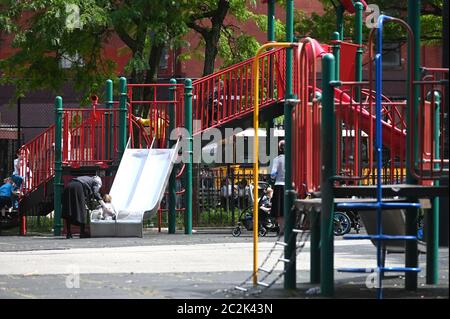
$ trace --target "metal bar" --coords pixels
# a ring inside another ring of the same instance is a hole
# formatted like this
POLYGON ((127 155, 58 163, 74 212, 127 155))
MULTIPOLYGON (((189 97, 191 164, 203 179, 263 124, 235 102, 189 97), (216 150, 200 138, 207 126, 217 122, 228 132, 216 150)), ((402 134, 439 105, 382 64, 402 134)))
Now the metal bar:
MULTIPOLYGON (((285 273, 284 280, 284 289, 296 289, 296 258, 295 235, 291 233, 294 226, 295 220, 292 208, 293 204, 292 169, 292 111, 295 105, 287 101, 297 98, 293 94, 293 47, 289 46, 286 50, 286 77, 285 81, 286 85, 284 111, 285 147, 285 180, 284 211, 284 241, 289 244, 284 250, 285 258, 291 260, 291 264, 285 264, 284 269, 285 273)), ((294 41, 294 0, 288 0, 286 4, 286 42, 291 43, 294 41)), ((259 128, 255 126, 255 132, 259 128)))
MULTIPOLYGON (((169 208, 168 217, 168 234, 175 234, 176 230, 176 177, 175 166, 171 173, 169 180, 169 199, 168 210, 169 208)), ((169 147, 172 148, 176 142, 170 137, 175 128, 175 110, 176 104, 172 102, 169 106, 169 147)), ((169 89, 169 100, 175 101, 176 87, 176 80, 171 78, 170 82, 172 85, 169 89)))
POLYGON ((323 72, 322 89, 323 96, 322 96, 321 145, 321 170, 322 174, 321 183, 322 198, 321 213, 321 273, 320 277, 321 281, 321 292, 323 296, 330 297, 334 295, 334 245, 333 222, 334 207, 333 182, 332 178, 335 173, 336 157, 336 140, 334 100, 334 88, 328 84, 335 79, 335 57, 331 54, 325 54, 322 58, 322 68, 323 72))
MULTIPOLYGON (((427 243, 427 255, 426 278, 426 284, 438 284, 439 278, 439 265, 438 261, 439 255, 439 209, 440 211, 439 202, 439 197, 433 197, 432 208, 426 215, 426 224, 428 228, 426 241, 427 243)), ((435 117, 434 119, 435 123, 433 135, 435 146, 435 151, 434 155, 436 159, 440 158, 440 137, 439 139, 441 125, 440 120, 441 107, 440 102, 440 96, 438 92, 434 105, 430 106, 435 109, 435 117)), ((440 186, 440 180, 436 180, 433 185, 440 186)), ((435 92, 431 92, 434 98, 435 92)), ((441 165, 435 164, 435 167, 441 165)), ((433 169, 432 165, 430 169, 433 169)))
MULTIPOLYGON (((417 120, 419 94, 418 87, 414 86, 411 82, 420 80, 420 16, 421 0, 408 0, 407 13, 408 11, 408 24, 412 32, 412 38, 410 32, 407 48, 410 54, 408 62, 409 66, 407 76, 407 81, 409 84, 409 93, 407 106, 409 110, 408 122, 407 147, 407 161, 414 167, 418 157, 417 151, 418 141, 417 131, 415 133, 415 124, 417 120)), ((417 242, 406 242, 405 267, 417 267, 418 263, 418 259, 417 242)), ((407 209, 406 214, 406 235, 413 235, 417 234, 417 228, 418 213, 417 209, 407 209)), ((417 290, 417 273, 407 273, 405 276, 405 288, 408 290, 417 290)), ((416 184, 417 180, 414 172, 407 171, 407 184, 416 184)))
POLYGON ((121 159, 125 150, 126 144, 126 134, 127 130, 126 125, 126 118, 127 109, 126 105, 127 101, 127 80, 125 77, 121 77, 119 81, 119 90, 120 94, 119 107, 119 126, 118 143, 119 159, 121 159))
POLYGON ((320 247, 320 240, 321 236, 320 231, 320 215, 318 211, 313 210, 309 213, 310 215, 310 223, 311 233, 310 238, 311 242, 310 247, 310 283, 320 283, 320 254, 321 256, 320 247))
POLYGON ((192 79, 185 79, 185 86, 184 90, 185 94, 185 127, 187 131, 187 152, 188 158, 186 164, 185 186, 186 190, 185 197, 185 204, 186 212, 185 210, 184 220, 185 234, 192 234, 192 179, 192 164, 193 160, 192 147, 192 95, 192 79))
POLYGON ((62 126, 63 104, 62 98, 59 95, 55 100, 55 168, 54 191, 54 236, 60 236, 61 234, 62 223, 61 222, 61 212, 62 208, 61 204, 62 192, 64 185, 62 181, 62 126))

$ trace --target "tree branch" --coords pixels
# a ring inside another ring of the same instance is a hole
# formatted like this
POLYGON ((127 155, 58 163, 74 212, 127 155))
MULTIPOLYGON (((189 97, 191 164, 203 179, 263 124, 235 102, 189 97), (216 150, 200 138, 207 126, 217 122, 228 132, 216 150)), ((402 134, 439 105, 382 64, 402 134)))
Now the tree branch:
POLYGON ((136 40, 131 37, 123 28, 119 26, 115 26, 115 30, 118 35, 125 44, 134 52, 137 50, 137 44, 136 40))
POLYGON ((188 23, 187 21, 187 26, 195 31, 199 33, 204 37, 206 38, 208 36, 209 30, 207 28, 203 27, 202 27, 198 25, 194 22, 193 21, 189 21, 188 23))

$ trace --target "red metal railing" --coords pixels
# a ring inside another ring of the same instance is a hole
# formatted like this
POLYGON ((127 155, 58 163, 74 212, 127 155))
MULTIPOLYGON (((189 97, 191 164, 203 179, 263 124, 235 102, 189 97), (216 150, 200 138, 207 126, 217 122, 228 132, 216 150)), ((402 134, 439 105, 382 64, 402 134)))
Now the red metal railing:
MULTIPOLYGON (((300 101, 293 113, 293 179, 297 192, 303 197, 306 192, 317 191, 320 184, 320 124, 321 110, 316 78, 318 53, 310 39, 304 39, 303 49, 294 49, 294 73, 293 90, 300 101)), ((374 111, 375 101, 371 81, 358 83, 349 81, 340 83, 343 90, 335 89, 337 152, 337 174, 347 183, 370 183, 375 173, 373 167, 374 111)), ((252 80, 252 58, 242 62, 197 80, 193 81, 193 119, 199 121, 199 125, 194 125, 194 135, 212 127, 217 127, 253 113, 252 80)), ((117 153, 117 109, 99 109, 95 100, 92 109, 76 109, 64 110, 63 121, 63 162, 67 165, 77 166, 86 165, 108 165, 114 160, 117 153)), ((184 127, 184 85, 175 84, 174 99, 167 98, 171 83, 161 84, 128 84, 129 131, 132 147, 149 147, 154 138, 158 147, 166 147, 169 136, 169 107, 174 107, 176 127, 184 127), (150 121, 147 127, 140 125, 134 115, 137 109, 148 111, 150 121)), ((448 147, 448 137, 441 133, 439 151, 435 150, 431 133, 439 124, 439 130, 443 132, 444 118, 442 106, 438 117, 432 105, 436 105, 434 94, 426 101, 427 92, 444 92, 442 78, 448 76, 448 70, 436 69, 427 69, 427 78, 415 84, 421 86, 422 94, 419 116, 420 122, 411 128, 418 137, 421 160, 414 164, 415 174, 424 179, 430 179, 448 173, 448 159, 436 155, 448 147), (428 120, 432 118, 440 118, 440 123, 428 120)), ((405 102, 395 102, 383 98, 383 143, 386 147, 383 183, 404 183, 405 172, 406 124, 405 102)), ((26 189, 31 190, 53 176, 54 148, 54 126, 20 149, 33 176, 24 182, 26 189)), ((261 108, 283 100, 285 89, 285 69, 286 49, 269 50, 260 57, 260 90, 261 108)), ((25 164, 21 173, 26 174, 25 164)))
MULTIPOLYGON (((129 114, 138 114, 137 111, 143 111, 148 114, 145 120, 149 120, 147 125, 143 125, 137 122, 134 116, 129 116, 129 128, 135 128, 130 130, 131 142, 141 147, 143 135, 147 136, 149 141, 155 140, 155 147, 166 147, 171 133, 169 130, 169 107, 174 107, 175 116, 177 119, 182 116, 184 107, 182 98, 183 94, 183 87, 180 83, 175 85, 167 83, 156 83, 152 84, 128 84, 128 102, 129 114), (171 87, 175 87, 173 99, 169 99, 168 92, 171 87), (136 127, 138 127, 139 132, 144 132, 136 139, 136 127)), ((147 140, 147 145, 149 145, 147 140)))
MULTIPOLYGON (((412 142, 411 160, 410 167, 412 175, 416 178, 422 181, 430 181, 441 178, 448 175, 448 154, 444 154, 448 150, 449 140, 448 133, 445 128, 445 122, 449 120, 445 118, 445 94, 448 89, 448 69, 438 68, 423 68, 423 75, 421 81, 415 81, 413 84, 419 87, 420 94, 418 112, 416 119, 410 127, 410 131, 412 135, 416 140, 412 142)), ((415 117, 411 114, 411 120, 415 117)))
POLYGON ((301 49, 295 51, 296 55, 295 71, 299 71, 294 73, 294 90, 300 102, 294 109, 293 114, 293 133, 292 137, 293 141, 293 180, 296 190, 301 198, 305 197, 307 192, 312 192, 317 191, 320 184, 320 124, 321 110, 316 94, 320 92, 316 85, 317 83, 317 60, 318 56, 312 39, 307 38, 302 41, 303 45, 301 49))
POLYGON ((21 159, 19 173, 23 177, 22 192, 25 194, 34 190, 41 184, 47 182, 54 174, 54 156, 55 126, 53 125, 29 142, 21 147, 19 151, 21 159))
POLYGON ((63 112, 63 150, 62 158, 63 164, 75 167, 90 165, 98 165, 106 167, 114 161, 117 154, 117 140, 116 131, 118 116, 118 109, 95 108, 91 109, 77 108, 79 109, 65 109, 63 112))
MULTIPOLYGON (((253 76, 252 67, 254 58, 252 58, 197 80, 193 81, 193 119, 201 122, 199 126, 194 127, 194 134, 198 133, 209 128, 220 126, 229 121, 234 120, 252 112, 253 110, 252 83, 253 76)), ((264 107, 284 98, 284 66, 286 54, 286 49, 269 50, 260 57, 260 77, 259 81, 260 93, 260 107, 264 107)), ((184 118, 179 117, 177 123, 179 125, 184 122, 184 118)))
MULTIPOLYGON (((103 167, 107 167, 116 159, 117 153, 117 129, 118 109, 111 109, 97 108, 97 99, 95 99, 91 108, 64 109, 62 119, 62 158, 63 164, 74 167, 78 167, 86 165, 95 165, 103 167)), ((20 153, 22 158, 20 170, 21 177, 24 177, 23 190, 24 195, 31 192, 54 176, 55 146, 55 126, 53 125, 38 136, 20 148, 20 153)))

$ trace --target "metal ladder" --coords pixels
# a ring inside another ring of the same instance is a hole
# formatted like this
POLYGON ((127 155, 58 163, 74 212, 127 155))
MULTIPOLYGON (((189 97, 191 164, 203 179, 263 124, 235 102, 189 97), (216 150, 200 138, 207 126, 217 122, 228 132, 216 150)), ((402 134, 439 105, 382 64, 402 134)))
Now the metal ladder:
MULTIPOLYGON (((275 284, 286 272, 294 264, 291 260, 284 258, 284 249, 288 244, 281 239, 282 235, 280 235, 259 267, 257 271, 257 278, 259 278, 256 285, 253 284, 253 273, 240 284, 234 287, 231 291, 233 293, 243 293, 248 296, 262 293, 264 290, 269 288, 275 284), (280 263, 287 264, 289 267, 285 267, 277 274, 276 269, 280 263)), ((296 256, 302 251, 309 238, 310 232, 303 230, 307 220, 306 215, 307 214, 301 213, 298 224, 301 227, 294 228, 288 242, 296 237, 296 256)))
POLYGON ((382 82, 382 31, 384 20, 392 19, 389 16, 381 15, 378 20, 377 39, 377 53, 375 58, 376 68, 376 153, 377 165, 376 202, 372 203, 343 203, 337 204, 337 208, 372 210, 376 210, 377 218, 377 231, 376 235, 347 235, 342 238, 349 240, 357 240, 368 239, 376 241, 377 255, 377 268, 341 268, 337 270, 340 272, 365 273, 377 272, 377 299, 382 299, 383 295, 382 288, 382 275, 386 272, 419 272, 422 270, 417 267, 387 267, 383 266, 382 255, 382 242, 389 240, 417 240, 417 236, 405 236, 387 235, 383 234, 382 223, 382 213, 383 209, 393 209, 420 208, 420 204, 411 202, 400 203, 384 202, 382 195, 382 180, 381 176, 382 166, 382 114, 381 110, 382 82))

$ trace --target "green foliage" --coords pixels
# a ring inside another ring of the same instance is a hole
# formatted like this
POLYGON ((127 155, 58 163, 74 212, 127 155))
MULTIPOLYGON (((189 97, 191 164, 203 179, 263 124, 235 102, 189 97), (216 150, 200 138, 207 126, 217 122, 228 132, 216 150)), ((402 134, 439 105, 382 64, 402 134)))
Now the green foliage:
MULTIPOLYGON (((336 18, 335 9, 330 0, 320 0, 324 8, 324 13, 320 15, 314 12, 308 16, 300 10, 297 10, 295 14, 295 24, 294 29, 298 38, 308 36, 324 42, 329 42, 332 34, 336 29, 336 18)), ((443 0, 422 0, 421 17, 421 40, 423 44, 435 44, 441 42, 442 28, 442 10, 443 0)), ((407 0, 391 1, 393 0, 373 0, 368 3, 378 5, 382 14, 389 15, 400 18, 406 21, 407 17, 407 0)), ((405 41, 406 35, 400 26, 392 24, 387 24, 385 31, 385 40, 394 42, 405 41)), ((354 33, 354 15, 349 15, 347 12, 344 16, 344 38, 351 38, 354 33)), ((364 26, 363 30, 366 42, 370 30, 364 26)))
MULTIPOLYGON (((264 15, 256 15, 251 10, 256 4, 256 0, 183 0, 179 1, 167 0, 154 1, 142 0, 38 0, 30 1, 0 0, 0 35, 11 35, 14 52, 11 56, 0 61, 2 73, 0 84, 13 84, 16 89, 16 97, 23 96, 28 92, 38 89, 49 89, 59 95, 67 81, 84 94, 86 105, 90 95, 95 94, 99 96, 103 94, 104 81, 109 78, 118 81, 115 74, 116 63, 103 55, 103 48, 115 33, 125 44, 127 50, 118 47, 118 53, 131 52, 131 57, 125 67, 125 72, 138 82, 155 82, 158 67, 163 48, 187 47, 184 36, 189 32, 188 22, 192 22, 210 32, 207 20, 213 25, 217 18, 219 4, 223 14, 233 16, 240 23, 253 19, 262 27, 266 19, 264 15), (60 67, 65 61, 67 68, 60 67)), ((219 26, 220 36, 212 45, 219 46, 218 51, 227 66, 253 55, 259 45, 254 38, 245 34, 238 28, 222 21, 219 26)), ((198 55, 208 56, 205 50, 202 54, 198 50, 181 55, 180 59, 185 60, 198 55)), ((278 36, 283 29, 278 21, 277 28, 278 36)), ((214 64, 215 57, 209 63, 214 64)))
POLYGON ((256 52, 260 45, 256 38, 242 33, 238 36, 234 35, 229 37, 225 36, 221 36, 218 44, 219 50, 219 56, 224 59, 224 63, 220 67, 226 67, 234 64, 254 56, 256 52))
POLYGON ((106 39, 108 26, 104 1, 87 0, 83 1, 69 0, 57 0, 15 1, 11 0, 2 2, 3 9, 0 13, 0 31, 4 34, 13 33, 12 47, 16 50, 14 54, 8 58, 0 61, 0 67, 3 72, 0 84, 9 83, 16 86, 16 95, 21 96, 32 89, 51 89, 55 91, 60 91, 67 80, 72 81, 77 89, 85 91, 88 95, 97 93, 90 90, 108 77, 112 76, 115 65, 112 61, 107 61, 102 57, 99 43, 106 39), (72 67, 67 69, 61 68, 61 62, 63 58, 71 62, 72 67), (76 21, 74 18, 73 4, 80 8, 76 21), (30 16, 25 22, 24 17, 30 16))
MULTIPOLYGON (((226 17, 234 17, 238 22, 243 23, 250 21, 254 21, 260 28, 267 23, 267 16, 255 14, 251 9, 256 6, 256 1, 236 0, 193 0, 189 2, 190 7, 187 13, 187 25, 202 37, 199 47, 194 49, 204 49, 205 62, 203 72, 204 75, 214 72, 214 62, 218 54, 225 62, 222 67, 232 64, 254 55, 259 44, 254 37, 244 34, 239 27, 232 24, 226 17)), ((277 29, 279 34, 279 26, 277 29)))

